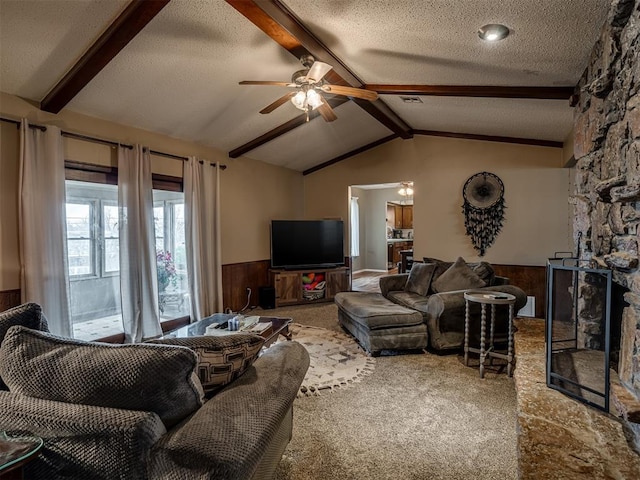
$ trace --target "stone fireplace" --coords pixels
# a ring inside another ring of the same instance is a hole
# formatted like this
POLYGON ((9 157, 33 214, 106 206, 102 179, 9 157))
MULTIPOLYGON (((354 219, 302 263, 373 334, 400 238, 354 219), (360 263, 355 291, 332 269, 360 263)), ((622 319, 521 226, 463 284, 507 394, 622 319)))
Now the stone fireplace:
POLYGON ((580 261, 598 268, 611 268, 614 283, 626 292, 612 308, 621 308, 622 314, 617 374, 612 376, 612 395, 614 404, 636 434, 636 443, 640 444, 640 271, 639 267, 640 195, 640 0, 613 0, 610 12, 599 39, 593 49, 588 66, 578 86, 575 114, 574 156, 576 161, 574 191, 571 200, 574 207, 574 237, 580 253, 580 261))

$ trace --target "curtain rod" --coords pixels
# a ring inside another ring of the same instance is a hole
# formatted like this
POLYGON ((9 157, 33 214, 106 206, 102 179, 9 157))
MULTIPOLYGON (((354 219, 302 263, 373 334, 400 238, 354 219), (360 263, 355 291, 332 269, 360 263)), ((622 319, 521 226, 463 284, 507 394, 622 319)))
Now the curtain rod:
MULTIPOLYGON (((115 147, 116 146, 121 146, 130 149, 134 146, 112 141, 66 131, 61 131, 61 135, 71 138, 97 143, 103 144, 115 147)), ((150 154, 151 154, 177 160, 186 161, 188 157, 181 156, 149 149, 150 154)), ((12 123, 20 126, 21 122, 20 121, 3 117, 0 117, 0 120, 8 123, 12 123)), ((46 126, 29 123, 29 127, 43 131, 46 131, 46 126)), ((221 164, 219 169, 225 170, 228 166, 221 164)))

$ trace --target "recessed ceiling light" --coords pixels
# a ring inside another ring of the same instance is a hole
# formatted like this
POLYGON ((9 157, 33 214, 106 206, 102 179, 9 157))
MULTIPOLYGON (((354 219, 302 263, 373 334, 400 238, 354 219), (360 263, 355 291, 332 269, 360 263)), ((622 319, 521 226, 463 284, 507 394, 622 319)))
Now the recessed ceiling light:
POLYGON ((487 24, 482 27, 478 30, 478 34, 481 39, 486 41, 493 42, 501 40, 505 38, 509 35, 509 29, 505 26, 501 24, 487 24))

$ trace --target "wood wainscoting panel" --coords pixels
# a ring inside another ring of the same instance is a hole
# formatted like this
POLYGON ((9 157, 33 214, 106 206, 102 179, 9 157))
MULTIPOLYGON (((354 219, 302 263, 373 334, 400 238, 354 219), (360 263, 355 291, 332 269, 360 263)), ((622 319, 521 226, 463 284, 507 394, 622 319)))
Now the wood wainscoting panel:
POLYGON ((21 304, 21 299, 20 290, 18 289, 15 290, 0 291, 0 312, 4 311, 10 308, 17 306, 21 304))
POLYGON ((249 303, 249 307, 259 305, 258 295, 260 286, 270 286, 269 267, 270 269, 270 260, 260 260, 258 261, 228 264, 222 266, 223 303, 225 312, 229 307, 234 312, 243 308, 247 303, 247 287, 251 289, 251 298, 249 303))
POLYGON ((503 276, 509 278, 510 284, 518 287, 525 291, 526 295, 535 297, 535 314, 536 318, 545 318, 546 292, 546 266, 510 265, 491 264, 495 271, 496 275, 503 276))

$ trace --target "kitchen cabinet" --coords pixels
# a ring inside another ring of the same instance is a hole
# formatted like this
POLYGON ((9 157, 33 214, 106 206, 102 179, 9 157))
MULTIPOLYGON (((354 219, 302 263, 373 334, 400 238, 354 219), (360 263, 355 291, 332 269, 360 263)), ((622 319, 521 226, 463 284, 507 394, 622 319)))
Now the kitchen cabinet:
POLYGON ((393 204, 394 214, 394 219, 393 224, 395 229, 413 229, 413 205, 399 205, 393 204))
POLYGON ((403 206, 402 209, 402 228, 405 229, 412 229, 413 227, 413 206, 403 206))
POLYGON ((395 217, 394 228, 397 229, 402 229, 403 227, 403 207, 399 205, 394 205, 394 213, 395 217))

